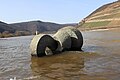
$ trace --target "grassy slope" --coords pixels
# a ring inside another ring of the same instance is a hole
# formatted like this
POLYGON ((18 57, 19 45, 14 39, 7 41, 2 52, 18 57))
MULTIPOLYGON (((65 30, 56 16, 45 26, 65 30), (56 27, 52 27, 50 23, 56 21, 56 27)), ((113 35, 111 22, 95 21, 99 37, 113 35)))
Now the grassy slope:
POLYGON ((105 26, 107 25, 111 22, 109 21, 102 21, 98 22, 91 22, 83 24, 83 27, 92 28, 92 27, 105 26))
POLYGON ((120 1, 118 1, 104 5, 96 10, 88 16, 85 18, 85 22, 84 23, 83 22, 81 26, 81 24, 77 27, 82 28, 97 28, 95 27, 99 28, 102 27, 100 28, 107 27, 111 27, 112 26, 113 27, 118 26, 116 27, 120 26, 120 1))

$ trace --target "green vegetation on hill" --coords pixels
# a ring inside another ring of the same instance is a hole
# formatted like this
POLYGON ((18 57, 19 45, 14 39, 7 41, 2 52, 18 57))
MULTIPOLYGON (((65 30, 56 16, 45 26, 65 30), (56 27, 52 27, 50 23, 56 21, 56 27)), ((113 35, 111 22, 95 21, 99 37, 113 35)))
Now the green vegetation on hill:
POLYGON ((101 26, 105 26, 111 22, 109 21, 101 21, 97 22, 91 22, 83 24, 82 26, 88 28, 96 27, 101 26))
MULTIPOLYGON (((115 14, 107 15, 106 16, 100 16, 100 17, 94 18, 90 20, 97 20, 97 19, 110 19, 113 18, 115 16, 115 14)), ((117 15, 117 14, 116 15, 117 15)))

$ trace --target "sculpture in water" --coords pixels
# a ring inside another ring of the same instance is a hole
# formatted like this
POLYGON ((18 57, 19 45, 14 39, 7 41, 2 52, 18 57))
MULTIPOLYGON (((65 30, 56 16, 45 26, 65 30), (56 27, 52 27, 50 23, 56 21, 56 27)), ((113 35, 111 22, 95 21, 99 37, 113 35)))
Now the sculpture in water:
POLYGON ((68 26, 69 27, 65 27, 60 29, 52 36, 44 34, 40 34, 35 36, 32 40, 30 45, 31 55, 34 55, 40 57, 42 56, 55 54, 56 52, 60 52, 70 50, 68 51, 72 50, 71 51, 75 50, 73 51, 78 51, 78 50, 80 51, 83 44, 83 37, 81 33, 77 28, 68 26))

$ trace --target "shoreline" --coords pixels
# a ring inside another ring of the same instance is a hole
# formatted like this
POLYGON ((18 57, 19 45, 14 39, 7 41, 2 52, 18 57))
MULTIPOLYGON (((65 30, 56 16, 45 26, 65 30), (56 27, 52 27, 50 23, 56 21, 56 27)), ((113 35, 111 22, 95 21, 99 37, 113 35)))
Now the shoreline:
MULTIPOLYGON (((79 30, 83 32, 88 32, 101 31, 106 31, 116 29, 120 29, 120 25, 118 28, 118 26, 116 27, 103 27, 99 28, 101 27, 97 28, 99 27, 95 28, 76 28, 79 30)), ((20 36, 16 36, 4 37, 2 38, 1 36, 0 39, 5 39, 15 37, 21 37, 22 35, 20 36)), ((24 35, 25 36, 33 36, 31 35, 24 35)), ((46 33, 46 32, 45 31, 45 33, 46 33)), ((52 32, 51 31, 51 33, 52 33, 52 32)), ((54 32, 53 31, 53 33, 54 33, 54 32)))

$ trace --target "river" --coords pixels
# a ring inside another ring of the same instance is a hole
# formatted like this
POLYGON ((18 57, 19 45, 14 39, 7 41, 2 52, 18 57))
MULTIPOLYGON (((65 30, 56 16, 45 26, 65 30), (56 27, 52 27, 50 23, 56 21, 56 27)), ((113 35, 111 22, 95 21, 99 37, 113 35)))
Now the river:
POLYGON ((120 29, 109 29, 111 30, 97 31, 88 31, 82 32, 84 39, 84 44, 82 48, 83 52, 78 51, 74 51, 64 52, 63 53, 50 56, 47 56, 39 58, 35 57, 31 57, 29 46, 30 42, 33 37, 34 36, 26 36, 7 38, 0 38, 0 80, 9 80, 13 78, 16 78, 16 80, 120 80, 120 29))

